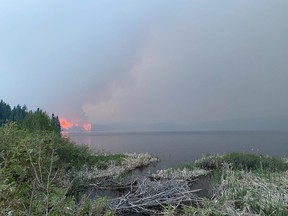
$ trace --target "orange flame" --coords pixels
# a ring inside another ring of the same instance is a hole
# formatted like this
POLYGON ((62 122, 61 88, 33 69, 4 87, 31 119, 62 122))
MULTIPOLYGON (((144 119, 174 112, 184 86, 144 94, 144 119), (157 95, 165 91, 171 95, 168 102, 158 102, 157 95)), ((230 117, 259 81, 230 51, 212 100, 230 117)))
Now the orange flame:
POLYGON ((77 123, 79 122, 73 120, 71 121, 70 121, 65 118, 61 118, 59 119, 61 127, 66 130, 69 130, 69 128, 76 127, 80 127, 83 129, 81 130, 87 131, 91 131, 91 123, 80 121, 80 123, 77 123))
POLYGON ((82 126, 83 130, 86 131, 91 131, 91 124, 89 123, 84 123, 82 126))
POLYGON ((60 121, 59 119, 61 127, 65 129, 69 129, 71 127, 75 125, 73 123, 68 121, 68 120, 64 118, 60 118, 60 121))

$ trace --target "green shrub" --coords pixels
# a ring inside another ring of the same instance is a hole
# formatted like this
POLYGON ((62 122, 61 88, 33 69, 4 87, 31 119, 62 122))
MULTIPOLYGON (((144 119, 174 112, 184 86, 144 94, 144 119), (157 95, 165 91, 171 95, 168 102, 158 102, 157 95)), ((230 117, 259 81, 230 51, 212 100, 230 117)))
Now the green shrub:
POLYGON ((104 169, 107 168, 107 164, 111 161, 116 162, 114 163, 119 163, 123 160, 125 156, 121 154, 99 154, 91 153, 91 150, 87 147, 89 146, 81 145, 77 145, 66 138, 63 138, 55 136, 56 141, 57 145, 55 146, 56 150, 56 154, 58 155, 60 163, 64 163, 67 169, 79 169, 85 165, 90 166, 94 166, 100 169, 104 169))
POLYGON ((9 123, 0 128, 0 207, 1 211, 5 216, 9 212, 13 214, 22 215, 30 214, 41 215, 49 214, 52 215, 61 212, 61 214, 67 213, 66 208, 62 208, 63 201, 67 204, 71 198, 66 197, 66 193, 70 187, 70 181, 63 169, 55 164, 60 160, 55 153, 55 144, 53 138, 53 133, 44 132, 37 134, 28 132, 28 131, 19 129, 15 123, 9 123))
MULTIPOLYGON (((88 148, 84 146, 78 146, 67 139, 62 138, 56 133, 52 131, 44 131, 32 132, 18 127, 16 123, 9 123, 0 128, 0 215, 76 215, 81 209, 75 201, 73 190, 78 190, 78 188, 73 188, 75 185, 73 177, 78 169, 85 165, 94 166, 103 166, 111 160, 118 162, 122 160, 123 155, 94 155, 90 153, 88 148)), ((87 203, 83 203, 87 212, 93 212, 95 209, 104 208, 104 201, 94 205, 92 200, 87 203)))

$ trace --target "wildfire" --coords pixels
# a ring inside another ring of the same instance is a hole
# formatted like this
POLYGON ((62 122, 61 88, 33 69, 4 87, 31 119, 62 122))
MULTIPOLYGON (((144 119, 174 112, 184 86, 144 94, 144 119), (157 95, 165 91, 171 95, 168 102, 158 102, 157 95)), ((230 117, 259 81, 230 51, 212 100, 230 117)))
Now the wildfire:
POLYGON ((68 130, 72 128, 73 127, 81 127, 83 131, 91 131, 91 123, 80 121, 73 120, 69 120, 63 117, 59 119, 61 127, 66 130, 68 130))
POLYGON ((84 123, 82 126, 83 130, 86 131, 91 131, 91 124, 89 123, 84 123))
POLYGON ((74 126, 74 124, 73 123, 68 121, 68 120, 64 118, 61 118, 59 119, 61 127, 65 129, 69 129, 69 128, 74 126))

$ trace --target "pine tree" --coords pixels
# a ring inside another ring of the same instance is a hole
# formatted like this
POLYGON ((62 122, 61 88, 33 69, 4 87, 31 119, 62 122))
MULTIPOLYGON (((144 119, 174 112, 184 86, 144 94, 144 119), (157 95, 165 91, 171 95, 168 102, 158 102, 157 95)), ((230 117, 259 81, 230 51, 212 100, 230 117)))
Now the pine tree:
POLYGON ((7 121, 9 121, 11 116, 11 108, 9 104, 6 104, 2 99, 0 102, 0 126, 7 121))
POLYGON ((58 116, 55 117, 54 113, 53 115, 52 113, 51 123, 53 130, 57 132, 58 133, 62 132, 61 131, 61 127, 60 122, 58 116))

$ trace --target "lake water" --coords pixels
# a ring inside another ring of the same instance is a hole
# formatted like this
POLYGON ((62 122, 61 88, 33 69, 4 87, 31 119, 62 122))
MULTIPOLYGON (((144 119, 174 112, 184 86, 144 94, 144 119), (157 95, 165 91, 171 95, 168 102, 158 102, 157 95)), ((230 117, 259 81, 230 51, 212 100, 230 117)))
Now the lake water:
POLYGON ((79 144, 86 144, 92 149, 97 151, 102 150, 113 153, 133 152, 140 153, 147 152, 160 158, 161 162, 157 165, 157 169, 163 168, 172 167, 178 164, 189 163, 202 156, 208 154, 219 154, 231 152, 246 152, 283 157, 288 156, 288 132, 154 132, 132 133, 109 133, 92 132, 88 133, 69 133, 68 136, 74 141, 79 144))

